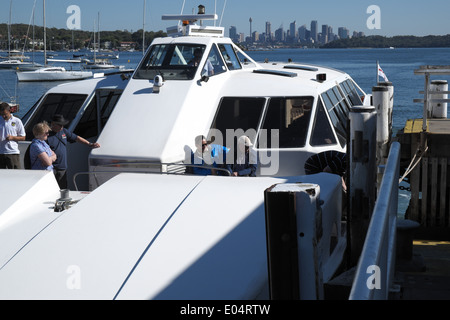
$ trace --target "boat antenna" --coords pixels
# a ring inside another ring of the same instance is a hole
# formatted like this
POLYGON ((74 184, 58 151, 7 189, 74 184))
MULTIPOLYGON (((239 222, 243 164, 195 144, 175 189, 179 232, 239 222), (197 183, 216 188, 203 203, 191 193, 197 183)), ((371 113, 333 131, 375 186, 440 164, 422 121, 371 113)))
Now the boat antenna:
MULTIPOLYGON (((214 1, 215 5, 214 14, 217 14, 217 0, 214 1)), ((216 25, 216 20, 214 20, 214 28, 216 25)))
POLYGON ((225 10, 226 4, 227 4, 227 0, 225 0, 224 3, 223 9, 222 11, 221 18, 219 24, 220 27, 222 25, 222 21, 225 10))
MULTIPOLYGON (((182 15, 184 10, 186 0, 183 0, 183 2, 181 10, 180 15, 182 15)), ((180 21, 179 20, 178 25, 181 25, 182 22, 180 21)))

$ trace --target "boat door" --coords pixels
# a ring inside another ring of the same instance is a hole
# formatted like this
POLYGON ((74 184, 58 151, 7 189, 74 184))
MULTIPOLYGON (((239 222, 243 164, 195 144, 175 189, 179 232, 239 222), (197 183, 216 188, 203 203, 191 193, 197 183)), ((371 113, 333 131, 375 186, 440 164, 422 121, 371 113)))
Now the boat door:
MULTIPOLYGON (((91 142, 96 142, 99 136, 107 122, 117 103, 123 91, 122 89, 108 88, 100 88, 95 91, 95 95, 92 99, 88 106, 77 118, 71 126, 73 132, 91 142)), ((68 151, 68 168, 67 172, 69 188, 73 190, 75 186, 73 182, 73 177, 76 173, 88 171, 88 159, 91 149, 79 143, 68 144, 67 153, 68 151)), ((81 176, 75 181, 79 190, 88 190, 88 176, 81 176)))

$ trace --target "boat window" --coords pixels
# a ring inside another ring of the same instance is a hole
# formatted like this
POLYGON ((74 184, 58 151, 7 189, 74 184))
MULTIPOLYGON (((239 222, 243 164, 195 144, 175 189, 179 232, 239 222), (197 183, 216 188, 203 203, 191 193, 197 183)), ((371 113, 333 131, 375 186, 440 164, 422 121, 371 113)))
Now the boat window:
POLYGON ((80 121, 74 130, 74 133, 87 139, 98 136, 102 130, 109 118, 121 95, 122 91, 112 90, 98 90, 96 94, 89 105, 84 112, 82 117, 80 121), (101 120, 100 122, 101 128, 98 127, 98 114, 97 107, 98 103, 101 106, 99 111, 101 120))
POLYGON ((310 143, 313 146, 318 146, 331 144, 335 144, 337 143, 331 126, 322 102, 319 98, 315 120, 313 125, 310 143))
POLYGON ((33 126, 38 123, 44 121, 50 122, 54 114, 61 114, 70 122, 65 126, 68 127, 77 114, 84 102, 87 98, 87 95, 79 94, 48 94, 44 99, 43 103, 38 107, 38 109, 27 124, 25 129, 26 131, 26 139, 31 141, 34 137, 32 132, 33 126))
POLYGON ((194 60, 196 51, 201 57, 205 50, 206 45, 182 44, 159 44, 157 45, 153 45, 139 66, 134 76, 135 79, 142 79, 153 80, 156 75, 161 75, 166 80, 192 80, 198 67, 194 60))
POLYGON ((227 70, 223 62, 222 58, 220 58, 220 54, 216 46, 214 44, 209 54, 205 65, 203 68, 201 75, 203 76, 205 75, 210 76, 219 74, 225 72, 227 70))
POLYGON ((311 112, 314 100, 314 97, 293 97, 291 98, 271 98, 262 128, 264 129, 267 134, 267 142, 263 141, 259 141, 259 147, 265 147, 264 144, 266 144, 267 148, 271 148, 271 142, 273 138, 268 136, 274 132, 270 130, 279 130, 279 148, 297 148, 305 146, 311 116, 311 112))
POLYGON ((226 97, 222 99, 213 123, 210 129, 215 129, 222 134, 224 145, 233 149, 236 136, 231 137, 231 134, 235 133, 239 136, 245 133, 254 143, 256 136, 256 131, 262 115, 266 99, 264 98, 250 98, 226 97))
POLYGON ((219 48, 223 58, 229 70, 235 70, 240 69, 242 68, 237 57, 235 52, 231 44, 218 44, 219 48))
POLYGON ((347 126, 348 114, 343 111, 342 104, 340 103, 343 99, 341 95, 339 99, 336 95, 336 92, 332 89, 331 89, 321 95, 324 104, 327 109, 336 132, 339 136, 346 137, 346 130, 347 126))
POLYGON ((349 79, 340 84, 340 86, 348 99, 352 106, 360 105, 364 104, 363 103, 353 82, 349 79))
POLYGON ((38 105, 44 96, 43 94, 35 103, 26 113, 21 119, 23 124, 26 126, 26 124, 38 105))

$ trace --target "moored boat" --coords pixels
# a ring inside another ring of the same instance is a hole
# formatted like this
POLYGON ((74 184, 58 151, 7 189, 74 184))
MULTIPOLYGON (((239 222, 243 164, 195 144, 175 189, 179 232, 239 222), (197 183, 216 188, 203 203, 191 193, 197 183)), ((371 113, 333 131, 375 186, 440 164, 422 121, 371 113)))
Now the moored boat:
POLYGON ((71 70, 67 70, 63 67, 42 67, 32 71, 18 71, 17 73, 18 81, 22 82, 43 81, 72 81, 86 79, 92 77, 93 73, 89 71, 83 71, 81 70, 77 71, 71 70))
MULTIPOLYGON (((347 152, 348 116, 353 107, 370 107, 370 95, 363 92, 347 73, 326 67, 287 63, 259 64, 225 37, 223 28, 194 24, 199 20, 217 19, 216 15, 169 15, 162 18, 190 22, 168 29, 169 37, 154 40, 131 78, 116 77, 113 81, 126 82, 114 107, 107 115, 97 139, 101 146, 78 160, 89 166, 87 172, 78 172, 90 178, 89 192, 81 197, 77 187, 70 193, 79 200, 56 214, 53 207, 41 205, 34 210, 21 206, 24 202, 44 204, 61 200, 52 173, 33 174, 34 180, 28 182, 23 171, 19 173, 16 190, 40 190, 38 195, 22 198, 8 187, 10 203, 3 204, 0 225, 4 253, 0 262, 0 297, 4 299, 22 298, 64 299, 260 299, 269 297, 264 192, 273 185, 300 182, 316 185, 306 190, 320 190, 319 215, 311 215, 310 224, 303 234, 308 238, 317 228, 321 231, 310 243, 324 252, 323 269, 316 275, 308 273, 310 280, 304 289, 307 298, 322 298, 318 284, 329 281, 342 264, 346 247, 346 230, 342 226, 342 184, 340 176, 323 173, 305 177, 304 163, 311 155, 330 150, 347 152), (215 138, 215 142, 234 150, 234 139, 247 134, 259 159, 257 177, 196 176, 185 170, 194 164, 185 161, 195 149, 195 138, 199 135, 215 138), (200 60, 192 63, 196 51, 202 53, 200 60), (11 219, 13 208, 19 208, 15 218, 11 219)), ((97 112, 80 108, 66 117, 74 123, 97 112)), ((310 267, 319 267, 312 248, 303 260, 310 267)), ((64 111, 61 104, 49 103, 47 113, 64 111)), ((36 106, 34 121, 46 120, 44 113, 36 106)), ((93 79, 78 84, 95 84, 93 79)), ((0 172, 11 179, 13 173, 0 172)))

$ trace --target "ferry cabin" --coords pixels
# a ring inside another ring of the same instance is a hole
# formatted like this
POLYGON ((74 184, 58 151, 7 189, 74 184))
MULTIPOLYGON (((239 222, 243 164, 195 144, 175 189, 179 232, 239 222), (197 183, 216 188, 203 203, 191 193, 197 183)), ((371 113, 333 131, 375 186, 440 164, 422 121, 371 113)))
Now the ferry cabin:
MULTIPOLYGON (((233 140, 243 134, 248 135, 259 153, 258 175, 273 176, 287 176, 304 174, 303 164, 311 154, 331 149, 345 151, 348 112, 352 106, 364 104, 360 99, 366 95, 346 73, 328 68, 298 64, 267 63, 260 65, 249 57, 220 32, 218 36, 211 36, 209 29, 204 28, 195 31, 195 36, 156 38, 130 80, 101 134, 98 141, 102 147, 91 152, 89 165, 92 172, 134 170, 171 172, 171 168, 179 168, 170 164, 182 163, 195 148, 194 141, 195 137, 202 134, 233 150, 233 140), (196 50, 203 52, 198 68, 190 63, 196 50)), ((111 176, 99 173, 91 182, 91 188, 95 188, 111 176)))

